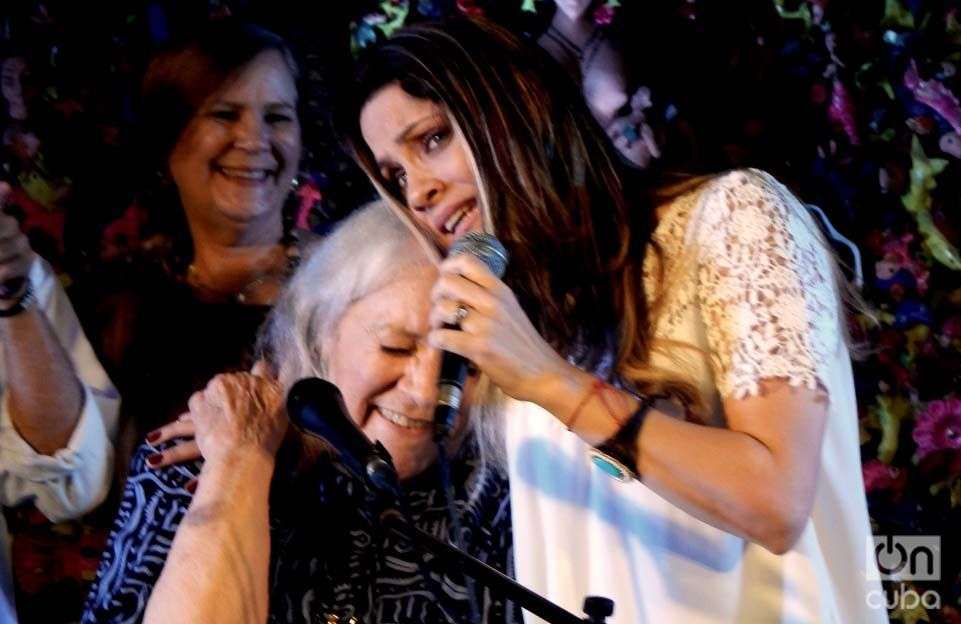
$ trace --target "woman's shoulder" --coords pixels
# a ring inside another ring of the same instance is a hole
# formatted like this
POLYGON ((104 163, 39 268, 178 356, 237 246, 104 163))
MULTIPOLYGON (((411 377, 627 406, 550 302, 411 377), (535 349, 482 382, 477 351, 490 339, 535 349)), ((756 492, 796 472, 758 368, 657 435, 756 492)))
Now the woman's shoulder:
MULTIPOLYGON (((146 442, 142 443, 135 451, 130 461, 127 482, 127 490, 132 487, 170 498, 185 505, 189 503, 190 493, 185 489, 188 482, 199 475, 201 463, 197 461, 176 464, 160 469, 154 469, 149 466, 150 457, 175 445, 179 441, 173 440, 157 445, 146 442)), ((143 496, 137 499, 142 500, 143 496)))
POLYGON ((159 545, 164 552, 172 540, 177 526, 189 506, 192 495, 186 488, 187 483, 199 474, 199 463, 181 464, 155 470, 149 466, 148 459, 160 450, 169 447, 171 443, 155 446, 144 442, 135 451, 130 461, 121 501, 100 567, 122 567, 130 565, 123 553, 132 548, 140 547, 154 549, 159 545))
POLYGON ((802 218, 803 205, 786 187, 770 174, 760 169, 745 168, 732 170, 697 180, 697 184, 677 194, 658 208, 660 237, 662 245, 672 247, 676 244, 686 247, 722 239, 733 231, 748 235, 753 232, 760 235, 764 229, 793 229, 797 227, 796 218, 802 218))
POLYGON ((735 211, 759 207, 782 212, 793 210, 800 202, 794 194, 781 182, 771 174, 763 170, 754 168, 745 168, 728 171, 713 177, 703 190, 705 203, 711 204, 714 209, 729 213, 735 211))
POLYGON ((688 176, 664 186, 658 193, 660 200, 656 206, 659 220, 682 209, 693 202, 700 204, 723 201, 727 196, 736 198, 762 194, 782 194, 785 188, 770 174, 762 170, 751 168, 729 170, 711 175, 688 176))
POLYGON ((740 168, 728 170, 709 177, 709 184, 716 187, 731 189, 735 189, 739 187, 767 188, 781 185, 773 175, 761 169, 753 168, 740 168))
POLYGON ((98 573, 88 596, 82 623, 134 621, 141 618, 151 591, 160 575, 177 528, 189 505, 191 497, 185 486, 198 470, 196 465, 182 465, 156 470, 149 467, 147 459, 162 447, 143 443, 133 454, 120 506, 110 535, 102 555, 98 573))

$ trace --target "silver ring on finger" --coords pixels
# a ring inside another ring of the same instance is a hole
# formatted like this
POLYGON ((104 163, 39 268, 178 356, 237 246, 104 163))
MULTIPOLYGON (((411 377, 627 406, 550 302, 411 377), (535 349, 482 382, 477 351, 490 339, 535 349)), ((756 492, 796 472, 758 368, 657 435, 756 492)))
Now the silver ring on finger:
POLYGON ((454 320, 454 324, 459 327, 467 317, 469 314, 469 308, 462 304, 458 304, 455 313, 454 320))

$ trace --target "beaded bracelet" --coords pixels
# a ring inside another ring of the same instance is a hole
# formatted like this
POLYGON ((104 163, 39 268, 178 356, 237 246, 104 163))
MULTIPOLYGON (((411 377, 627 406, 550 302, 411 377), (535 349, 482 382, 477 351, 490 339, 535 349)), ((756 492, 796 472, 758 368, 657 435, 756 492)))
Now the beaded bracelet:
POLYGON ((603 381, 597 378, 594 378, 590 386, 583 395, 566 424, 568 431, 572 431, 572 429, 583 408, 593 395, 596 393, 606 385, 603 381))
POLYGON ((624 419, 619 418, 606 397, 606 390, 617 390, 608 383, 600 379, 595 377, 590 386, 584 394, 566 424, 567 430, 572 431, 575 423, 580 415, 583 408, 596 393, 611 419, 617 423, 619 428, 625 423, 624 419))

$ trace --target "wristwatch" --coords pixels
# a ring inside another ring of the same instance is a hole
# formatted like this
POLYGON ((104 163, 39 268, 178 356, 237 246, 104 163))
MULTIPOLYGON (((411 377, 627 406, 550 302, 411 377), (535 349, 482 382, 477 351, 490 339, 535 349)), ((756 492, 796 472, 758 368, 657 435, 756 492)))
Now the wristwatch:
POLYGON ((0 309, 0 318, 12 317, 17 315, 32 307, 35 302, 35 297, 30 283, 28 282, 26 288, 21 296, 14 305, 6 309, 0 309))
POLYGON ((658 396, 645 396, 640 399, 640 404, 628 419, 624 426, 605 442, 589 451, 589 455, 593 464, 605 473, 619 481, 626 482, 633 480, 640 480, 640 476, 637 470, 637 439, 644 422, 649 411, 658 396))

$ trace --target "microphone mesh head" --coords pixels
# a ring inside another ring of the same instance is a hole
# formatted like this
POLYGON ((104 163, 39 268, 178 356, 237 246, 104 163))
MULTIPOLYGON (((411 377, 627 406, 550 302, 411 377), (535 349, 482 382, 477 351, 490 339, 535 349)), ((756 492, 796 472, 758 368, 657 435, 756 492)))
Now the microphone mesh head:
POLYGON ((453 242, 448 255, 452 256, 466 253, 474 256, 483 262, 494 275, 499 278, 503 277, 508 261, 508 254, 501 242, 491 234, 476 232, 471 232, 453 242))

